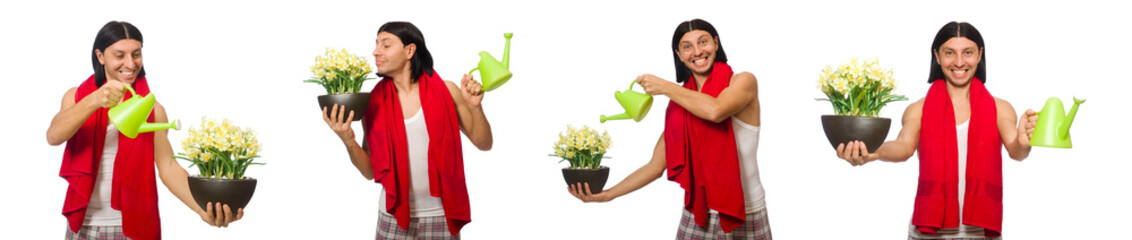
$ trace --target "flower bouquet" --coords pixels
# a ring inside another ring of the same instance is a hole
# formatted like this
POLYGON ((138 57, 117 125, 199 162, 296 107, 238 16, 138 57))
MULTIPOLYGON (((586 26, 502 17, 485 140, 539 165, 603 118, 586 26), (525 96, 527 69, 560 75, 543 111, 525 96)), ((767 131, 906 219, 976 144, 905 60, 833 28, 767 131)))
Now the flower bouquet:
POLYGON ((327 93, 318 97, 320 108, 327 108, 328 117, 334 105, 345 106, 347 111, 342 115, 347 117, 351 109, 355 114, 352 121, 360 120, 368 107, 370 93, 360 93, 362 85, 366 80, 375 79, 366 77, 373 72, 373 66, 369 65, 365 58, 352 54, 344 49, 327 48, 324 54, 315 58, 315 63, 310 67, 314 77, 303 82, 315 83, 324 87, 327 93))
POLYGON ((891 124, 891 119, 877 117, 880 109, 890 102, 908 100, 905 96, 893 94, 895 83, 892 77, 893 73, 890 68, 880 68, 878 60, 874 58, 862 61, 854 58, 846 64, 841 65, 836 68, 828 66, 822 71, 818 81, 818 88, 828 97, 816 99, 831 102, 836 115, 822 115, 822 122, 825 133, 832 146, 836 148, 839 144, 857 140, 863 141, 866 145, 869 152, 875 152, 884 141, 891 124))
POLYGON ((608 178, 609 168, 600 164, 611 143, 608 133, 604 131, 599 135, 596 130, 586 126, 580 129, 568 126, 567 131, 559 133, 559 139, 554 145, 554 154, 549 155, 561 157, 563 161, 569 161, 570 167, 561 169, 567 184, 571 185, 582 182, 588 183, 594 194, 601 192, 608 178))
POLYGON ((188 131, 189 136, 182 140, 182 147, 185 152, 179 153, 173 157, 191 162, 190 168, 194 166, 199 170, 199 175, 189 177, 190 192, 196 201, 204 210, 209 202, 227 204, 234 210, 245 207, 254 193, 257 180, 243 176, 249 165, 261 165, 265 163, 253 162, 259 155, 260 146, 255 132, 250 129, 242 128, 232 125, 230 121, 226 119, 219 121, 203 118, 199 128, 191 127, 188 131))

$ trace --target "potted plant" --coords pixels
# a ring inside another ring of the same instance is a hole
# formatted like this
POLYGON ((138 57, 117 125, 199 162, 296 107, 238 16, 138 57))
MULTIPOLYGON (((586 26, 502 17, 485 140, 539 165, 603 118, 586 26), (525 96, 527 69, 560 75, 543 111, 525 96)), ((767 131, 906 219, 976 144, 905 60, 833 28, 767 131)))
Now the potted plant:
POLYGON ((375 78, 366 78, 373 71, 373 67, 367 63, 365 58, 352 54, 344 49, 327 48, 324 54, 315 58, 315 63, 311 67, 311 71, 315 76, 304 81, 318 84, 324 87, 328 94, 318 96, 320 109, 326 107, 328 116, 333 105, 345 106, 347 117, 349 111, 354 111, 355 115, 352 121, 360 120, 368 107, 370 95, 368 92, 360 92, 363 82, 375 78))
POLYGON ((818 87, 828 98, 818 98, 817 100, 831 102, 837 115, 825 115, 821 117, 824 130, 831 145, 835 148, 841 143, 859 140, 865 143, 869 152, 875 152, 884 141, 888 133, 892 119, 877 117, 880 109, 890 102, 908 100, 905 96, 894 94, 895 84, 892 77, 892 69, 881 69, 878 60, 874 58, 862 61, 854 58, 847 63, 835 68, 827 66, 823 70, 818 81, 818 87))
POLYGON ((593 194, 602 192, 609 173, 609 168, 600 164, 611 143, 608 133, 604 131, 599 135, 595 130, 587 126, 577 129, 569 125, 567 131, 559 133, 559 139, 554 146, 554 154, 549 155, 563 158, 558 162, 569 161, 570 167, 561 169, 567 184, 572 185, 579 183, 588 183, 593 194))
POLYGON ((189 136, 182 140, 182 146, 185 152, 179 153, 174 157, 192 162, 191 167, 195 166, 199 171, 199 175, 190 176, 188 182, 192 196, 201 208, 206 210, 208 202, 228 204, 233 211, 246 206, 253 194, 257 183, 256 179, 243 176, 249 165, 264 165, 253 160, 259 157, 260 146, 255 132, 250 129, 233 126, 229 120, 217 121, 212 119, 202 118, 202 122, 199 128, 190 128, 188 132, 189 136))

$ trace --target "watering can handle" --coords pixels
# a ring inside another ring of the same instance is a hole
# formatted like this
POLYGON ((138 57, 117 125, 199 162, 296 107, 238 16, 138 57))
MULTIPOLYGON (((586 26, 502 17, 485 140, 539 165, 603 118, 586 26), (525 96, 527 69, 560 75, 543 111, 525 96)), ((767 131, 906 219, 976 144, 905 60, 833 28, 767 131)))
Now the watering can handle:
MULTIPOLYGON (((467 73, 470 75, 474 72, 478 70, 479 68, 480 67, 475 67, 477 68, 474 68, 470 71, 467 73)), ((475 82, 481 82, 479 83, 483 84, 482 81, 477 81, 475 82)), ((473 81, 475 81, 474 76, 473 77, 473 81)))
MULTIPOLYGON (((632 91, 632 89, 635 83, 636 84, 637 84, 636 80, 633 80, 630 84, 629 91, 632 91)), ((643 89, 643 86, 642 87, 643 89)))
POLYGON ((132 95, 133 96, 138 96, 138 95, 133 88, 128 85, 124 85, 125 89, 129 91, 132 95))

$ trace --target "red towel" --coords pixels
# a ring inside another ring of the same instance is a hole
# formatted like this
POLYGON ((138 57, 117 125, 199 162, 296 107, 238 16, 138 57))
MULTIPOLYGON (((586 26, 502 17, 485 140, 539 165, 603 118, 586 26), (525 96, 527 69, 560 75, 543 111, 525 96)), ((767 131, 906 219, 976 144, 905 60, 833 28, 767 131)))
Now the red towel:
MULTIPOLYGON (((959 226, 959 215, 957 189, 958 181, 958 153, 955 116, 945 80, 935 80, 928 92, 924 103, 919 147, 920 173, 912 224, 921 232, 932 234, 943 228, 954 228, 959 226)), ((1002 144, 997 125, 997 111, 994 99, 979 79, 975 78, 970 82, 969 96, 971 116, 969 122, 965 191, 962 223, 984 228, 987 237, 999 236, 1001 232, 1002 212, 1002 144)))
MULTIPOLYGON (((441 199, 450 233, 456 236, 464 225, 470 222, 470 206, 464 175, 459 123, 455 103, 444 81, 431 70, 432 74, 422 74, 418 82, 421 105, 424 114, 429 137, 428 154, 428 166, 430 195, 441 199)), ((407 139, 405 131, 404 118, 393 79, 384 77, 371 92, 370 107, 363 119, 375 181, 382 184, 386 193, 386 210, 396 218, 399 226, 407 231, 410 222, 409 189, 411 182, 407 139)))
MULTIPOLYGON (((118 151, 115 157, 112 186, 111 196, 111 208, 121 211, 124 235, 133 239, 161 239, 160 222, 157 200, 153 145, 154 133, 141 133, 135 138, 128 138, 118 132, 118 151)), ((109 123, 108 108, 99 108, 88 118, 67 142, 59 175, 69 183, 62 213, 68 220, 70 230, 76 232, 81 228, 90 200, 102 155, 107 127, 109 123)), ((95 83, 93 74, 78 87, 75 96, 76 103, 99 88, 95 83)), ((145 77, 138 77, 133 87, 139 95, 148 95, 150 91, 145 77)), ((147 122, 154 122, 154 115, 151 111, 147 122)), ((128 100, 131 96, 128 91, 123 98, 128 100)))
MULTIPOLYGON (((667 179, 679 183, 685 190, 684 208, 694 214, 696 225, 706 228, 708 221, 708 208, 718 211, 722 229, 726 232, 730 232, 745 222, 744 196, 740 178, 737 148, 730 118, 718 123, 714 123, 693 115, 674 101, 670 101, 667 111, 664 134, 666 150, 667 179)), ((715 97, 729 85, 733 72, 730 66, 722 62, 715 62, 709 76, 703 85, 702 93, 715 97)), ((688 89, 697 90, 695 78, 691 77, 683 86, 688 89)))

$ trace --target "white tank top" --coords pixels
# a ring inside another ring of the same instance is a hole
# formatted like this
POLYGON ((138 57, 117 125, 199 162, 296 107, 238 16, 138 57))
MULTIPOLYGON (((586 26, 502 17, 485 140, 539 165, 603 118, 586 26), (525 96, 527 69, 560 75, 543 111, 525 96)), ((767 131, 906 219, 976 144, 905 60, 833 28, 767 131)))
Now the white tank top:
MULTIPOLYGON (((766 209, 765 193, 760 181, 757 160, 757 150, 759 138, 759 127, 746 124, 737 118, 731 116, 731 120, 737 148, 740 171, 740 176, 741 184, 744 194, 746 213, 751 213, 766 209)), ((710 213, 718 213, 713 208, 710 213)))
POLYGON ((106 131, 106 138, 98 172, 95 181, 90 200, 84 220, 83 225, 96 226, 115 226, 122 225, 121 212, 111 207, 111 197, 113 173, 115 160, 118 148, 118 131, 113 124, 109 124, 106 131))
MULTIPOLYGON (((968 139, 969 127, 969 120, 956 126, 956 131, 958 151, 957 155, 958 163, 958 198, 960 211, 962 211, 964 203, 965 192, 968 139)), ((919 238, 984 238, 985 236, 983 228, 970 225, 962 224, 962 218, 963 214, 959 214, 960 224, 959 228, 940 229, 936 235, 925 235, 915 230, 915 226, 911 226, 910 234, 919 238)))
MULTIPOLYGON (((429 139, 427 126, 424 118, 423 108, 415 113, 411 118, 404 120, 409 154, 409 164, 411 181, 409 201, 410 217, 427 217, 444 216, 444 212, 440 198, 436 197, 430 195, 428 168, 428 153, 429 139)), ((385 194, 380 194, 379 209, 384 212, 388 213, 385 207, 386 198, 385 194)))
POLYGON ((766 206, 765 199, 765 192, 760 180, 757 161, 757 152, 760 127, 747 124, 737 118, 732 117, 733 129, 737 146, 740 169, 740 174, 741 182, 744 192, 746 211, 748 213, 764 210, 766 206))

